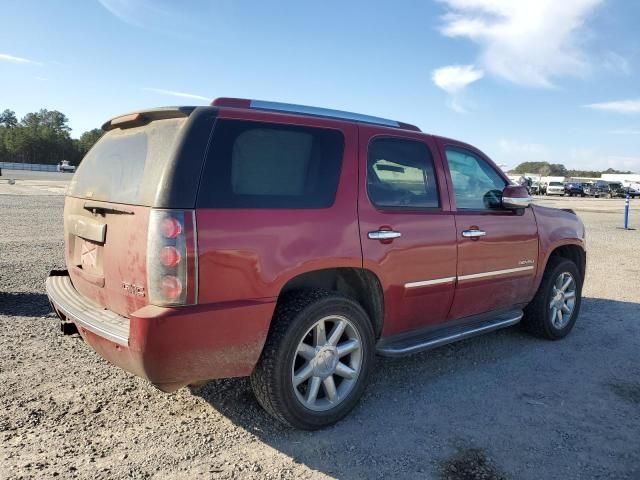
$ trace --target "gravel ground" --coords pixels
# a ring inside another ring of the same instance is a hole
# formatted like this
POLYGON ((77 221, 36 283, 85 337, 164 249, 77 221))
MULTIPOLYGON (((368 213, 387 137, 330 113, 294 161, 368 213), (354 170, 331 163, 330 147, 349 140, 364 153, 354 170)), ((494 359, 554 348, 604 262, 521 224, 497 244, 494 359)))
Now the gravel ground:
MULTIPOLYGON (((548 342, 527 336, 515 327, 403 359, 378 359, 372 381, 361 403, 348 418, 332 428, 313 433, 294 431, 275 423, 259 408, 245 379, 214 381, 202 387, 165 394, 102 360, 78 339, 59 335, 57 320, 50 312, 42 284, 49 269, 62 266, 62 196, 14 195, 0 184, 0 463, 0 478, 169 478, 358 478, 531 479, 640 478, 640 307, 640 231, 622 231, 615 228, 621 224, 621 201, 570 199, 543 202, 576 208, 588 227, 588 275, 582 312, 573 333, 561 342, 548 342)), ((640 201, 633 203, 632 225, 640 226, 640 201)))

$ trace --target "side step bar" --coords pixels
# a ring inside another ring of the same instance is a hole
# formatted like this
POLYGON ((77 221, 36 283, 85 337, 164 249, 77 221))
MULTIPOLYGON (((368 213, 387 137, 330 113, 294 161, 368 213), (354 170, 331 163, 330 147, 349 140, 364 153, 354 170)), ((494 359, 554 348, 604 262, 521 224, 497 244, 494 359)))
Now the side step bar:
POLYGON ((485 315, 481 318, 475 317, 462 322, 457 322, 451 326, 414 333, 408 335, 404 334, 380 340, 377 345, 377 354, 388 357, 398 357, 412 354, 436 348, 444 345, 503 328, 518 324, 523 316, 523 310, 515 310, 494 316, 488 319, 485 315))

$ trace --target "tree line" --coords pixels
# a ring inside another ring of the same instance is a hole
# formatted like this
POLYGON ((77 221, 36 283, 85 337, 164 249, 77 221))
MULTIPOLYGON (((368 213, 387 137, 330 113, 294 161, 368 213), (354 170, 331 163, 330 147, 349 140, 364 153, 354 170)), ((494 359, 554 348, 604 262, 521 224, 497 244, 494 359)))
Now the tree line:
POLYGON ((9 162, 47 164, 57 164, 63 160, 68 160, 72 165, 77 165, 88 151, 104 132, 98 128, 84 132, 79 138, 71 138, 68 116, 59 111, 42 109, 37 112, 27 113, 19 122, 14 111, 6 109, 0 113, 0 161, 9 162))
POLYGON ((529 173, 534 174, 538 174, 542 176, 584 177, 600 177, 602 173, 623 174, 633 173, 628 171, 620 171, 612 168, 602 171, 578 170, 572 169, 568 169, 562 164, 553 164, 546 162, 523 162, 513 169, 512 172, 522 174, 529 173))

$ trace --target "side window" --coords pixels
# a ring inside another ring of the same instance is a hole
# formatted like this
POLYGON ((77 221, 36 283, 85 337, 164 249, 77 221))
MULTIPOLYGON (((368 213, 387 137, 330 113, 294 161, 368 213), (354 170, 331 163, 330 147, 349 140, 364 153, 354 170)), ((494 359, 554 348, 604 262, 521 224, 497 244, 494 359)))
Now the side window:
POLYGON ((497 209, 501 208, 502 191, 507 184, 503 178, 483 159, 468 151, 452 148, 446 148, 446 155, 449 166, 455 196, 456 208, 460 210, 478 210, 497 209))
POLYGON ((198 206, 208 208, 328 208, 334 203, 341 167, 345 139, 340 131, 327 129, 231 120, 218 120, 215 127, 198 193, 198 206))
POLYGON ((369 198, 374 205, 380 207, 403 208, 436 208, 440 206, 433 162, 429 149, 425 144, 416 141, 393 138, 376 138, 369 143, 367 170, 367 190, 369 198))

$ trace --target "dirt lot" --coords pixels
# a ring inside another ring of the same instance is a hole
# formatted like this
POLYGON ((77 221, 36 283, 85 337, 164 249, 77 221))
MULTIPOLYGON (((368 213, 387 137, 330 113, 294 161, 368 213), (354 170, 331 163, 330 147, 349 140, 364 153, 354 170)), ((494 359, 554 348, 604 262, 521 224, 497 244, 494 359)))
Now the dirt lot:
MULTIPOLYGON (((560 199, 543 202, 576 209, 588 227, 588 275, 582 312, 573 334, 561 342, 538 341, 513 328, 399 360, 379 359, 371 383, 360 405, 347 419, 332 428, 313 433, 289 430, 275 423, 259 408, 245 379, 215 381, 199 389, 183 389, 172 395, 161 393, 143 381, 107 364, 78 339, 59 336, 57 320, 50 314, 42 283, 49 269, 62 266, 62 197, 55 190, 44 196, 38 188, 17 196, 10 186, 0 182, 0 478, 317 478, 576 479, 595 478, 640 479, 640 231, 621 231, 621 200, 560 199)), ((640 201, 633 201, 632 226, 640 227, 640 201)))

